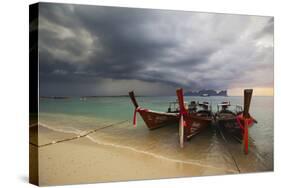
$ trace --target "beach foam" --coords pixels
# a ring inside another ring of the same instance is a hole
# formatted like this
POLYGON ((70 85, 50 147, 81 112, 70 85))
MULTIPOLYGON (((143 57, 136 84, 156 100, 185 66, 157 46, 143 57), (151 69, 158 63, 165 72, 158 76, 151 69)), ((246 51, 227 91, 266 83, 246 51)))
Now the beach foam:
MULTIPOLYGON (((48 124, 39 123, 39 125, 50 130, 65 133, 70 133, 77 134, 77 136, 72 138, 62 139, 66 141, 85 136, 94 143, 99 145, 108 146, 120 149, 124 149, 127 150, 146 155, 159 159, 164 160, 170 162, 185 164, 194 165, 201 167, 214 169, 219 170, 226 171, 230 173, 238 173, 238 171, 237 170, 229 169, 222 168, 207 164, 202 163, 202 161, 190 160, 183 160, 172 158, 166 156, 151 152, 132 147, 132 146, 118 144, 105 141, 101 140, 94 136, 98 133, 94 131, 96 130, 89 131, 85 131, 77 129, 70 127, 69 130, 57 128, 52 127, 47 125, 48 124)), ((62 141, 60 140, 54 140, 50 143, 47 143, 41 146, 48 146, 52 144, 60 143, 62 141)), ((120 121, 119 124, 123 122, 125 121, 120 121)))

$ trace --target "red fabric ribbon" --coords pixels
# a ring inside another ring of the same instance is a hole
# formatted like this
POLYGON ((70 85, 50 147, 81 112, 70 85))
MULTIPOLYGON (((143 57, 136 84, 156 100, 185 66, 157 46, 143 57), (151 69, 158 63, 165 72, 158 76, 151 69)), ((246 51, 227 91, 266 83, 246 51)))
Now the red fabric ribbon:
POLYGON ((184 120, 183 122, 183 126, 186 127, 188 126, 188 122, 184 120))
POLYGON ((146 109, 140 107, 137 107, 136 109, 135 107, 133 119, 133 124, 135 128, 137 125, 137 112, 139 112, 143 111, 147 112, 150 110, 146 109))
POLYGON ((248 126, 252 126, 254 122, 253 119, 254 118, 249 117, 251 118, 245 118, 244 119, 243 114, 239 114, 241 115, 236 116, 236 120, 238 124, 241 129, 244 129, 245 124, 248 126), (241 122, 243 122, 244 125, 243 126, 241 122))
POLYGON ((189 116, 188 115, 188 111, 185 109, 181 109, 180 112, 180 117, 183 116, 183 124, 184 128, 185 127, 189 125, 188 120, 190 118, 184 118, 185 117, 189 116))
POLYGON ((243 114, 239 114, 241 115, 236 116, 236 120, 238 124, 241 129, 243 134, 244 148, 245 154, 248 154, 248 149, 249 145, 248 138, 248 127, 252 126, 253 125, 255 121, 252 117, 246 118, 243 117, 243 114))

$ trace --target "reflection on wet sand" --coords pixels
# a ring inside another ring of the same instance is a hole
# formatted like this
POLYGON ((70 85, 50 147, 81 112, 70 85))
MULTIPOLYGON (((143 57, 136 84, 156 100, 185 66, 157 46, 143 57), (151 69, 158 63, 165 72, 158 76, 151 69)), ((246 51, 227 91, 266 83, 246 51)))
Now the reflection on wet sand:
POLYGON ((241 144, 237 142, 230 137, 226 137, 227 141, 226 143, 216 129, 212 128, 195 137, 188 142, 182 150, 179 146, 178 139, 178 129, 177 125, 165 127, 151 131, 148 130, 141 124, 134 128, 129 120, 121 121, 113 121, 95 118, 85 118, 77 116, 73 117, 47 114, 41 116, 39 128, 39 146, 34 146, 39 148, 39 184, 44 185, 71 184, 82 183, 129 180, 138 179, 149 179, 190 176, 213 175, 267 171, 272 171, 273 167, 272 160, 267 160, 258 150, 255 146, 254 141, 250 141, 251 149, 248 155, 244 155, 241 144), (75 122, 78 125, 74 127, 68 125, 75 122))

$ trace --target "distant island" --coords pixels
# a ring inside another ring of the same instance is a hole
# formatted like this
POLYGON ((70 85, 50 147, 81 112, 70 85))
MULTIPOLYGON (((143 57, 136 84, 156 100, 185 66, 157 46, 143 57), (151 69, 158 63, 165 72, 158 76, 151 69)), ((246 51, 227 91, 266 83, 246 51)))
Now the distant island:
POLYGON ((203 89, 205 90, 195 91, 191 91, 185 92, 185 94, 183 95, 188 96, 227 96, 227 90, 222 90, 218 92, 214 90, 209 90, 203 89))

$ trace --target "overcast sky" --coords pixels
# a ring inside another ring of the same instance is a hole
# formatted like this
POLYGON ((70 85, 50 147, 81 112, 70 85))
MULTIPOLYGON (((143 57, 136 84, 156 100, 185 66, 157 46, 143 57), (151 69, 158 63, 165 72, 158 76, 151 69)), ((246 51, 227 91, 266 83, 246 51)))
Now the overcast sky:
POLYGON ((186 90, 215 89, 215 90, 228 89, 230 93, 235 95, 235 91, 239 92, 243 88, 257 88, 257 91, 273 90, 273 34, 274 22, 272 17, 232 15, 226 14, 197 13, 193 12, 109 7, 77 5, 55 4, 42 3, 39 9, 39 54, 40 76, 40 95, 65 95, 69 96, 90 95, 119 95, 126 94, 130 90, 134 90, 141 95, 175 95, 175 88, 182 87, 186 90))

